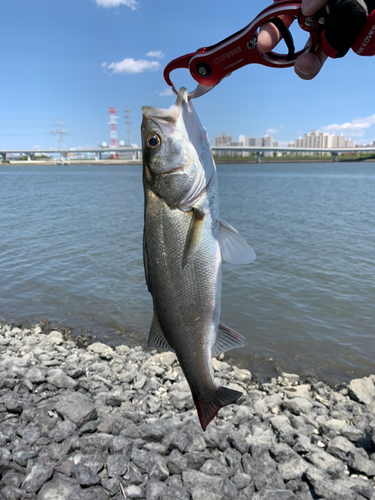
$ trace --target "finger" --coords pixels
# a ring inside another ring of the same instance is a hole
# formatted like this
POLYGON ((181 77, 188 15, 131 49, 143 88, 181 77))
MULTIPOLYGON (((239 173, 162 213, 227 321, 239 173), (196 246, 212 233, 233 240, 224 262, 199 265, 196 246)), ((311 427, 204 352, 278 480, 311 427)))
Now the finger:
POLYGON ((310 16, 314 14, 325 5, 328 3, 327 0, 302 0, 301 9, 302 10, 302 14, 306 16, 310 16))
POLYGON ((309 53, 302 54, 297 60, 294 66, 295 73, 302 79, 306 80, 310 80, 314 78, 320 71, 327 57, 321 50, 318 50, 315 54, 309 53))
MULTIPOLYGON (((260 27, 260 31, 258 35, 257 41, 258 47, 262 52, 268 52, 272 50, 280 41, 282 37, 279 31, 275 25, 268 22, 260 27)), ((293 17, 288 15, 281 15, 277 17, 279 17, 284 23, 287 28, 293 23, 293 17)))

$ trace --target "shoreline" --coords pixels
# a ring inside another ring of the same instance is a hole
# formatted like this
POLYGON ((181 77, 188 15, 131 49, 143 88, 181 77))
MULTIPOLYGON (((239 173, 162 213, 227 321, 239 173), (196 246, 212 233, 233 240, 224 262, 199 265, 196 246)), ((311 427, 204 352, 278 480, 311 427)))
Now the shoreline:
MULTIPOLYGON (((219 164, 266 164, 291 163, 373 163, 375 162, 375 158, 363 159, 357 158, 359 159, 339 159, 335 162, 333 158, 293 159, 293 157, 287 158, 268 159, 263 157, 259 163, 255 160, 248 160, 244 159, 234 160, 222 160, 216 159, 214 163, 219 164)), ((70 165, 142 165, 142 160, 93 160, 70 160, 70 165)), ((0 167, 11 166, 25 166, 44 165, 49 166, 62 165, 58 162, 48 161, 34 161, 8 161, 10 163, 0 162, 0 167)), ((69 165, 66 159, 64 165, 69 165)))
POLYGON ((217 382, 244 393, 237 403, 221 409, 204 433, 200 427, 189 389, 174 354, 124 345, 114 347, 83 337, 73 338, 71 328, 55 330, 47 321, 21 328, 0 323, 0 499, 63 500, 119 500, 134 498, 148 500, 314 500, 369 500, 375 496, 375 375, 331 387, 319 381, 305 381, 295 374, 281 373, 266 383, 254 381, 251 372, 214 358, 212 364, 217 382))

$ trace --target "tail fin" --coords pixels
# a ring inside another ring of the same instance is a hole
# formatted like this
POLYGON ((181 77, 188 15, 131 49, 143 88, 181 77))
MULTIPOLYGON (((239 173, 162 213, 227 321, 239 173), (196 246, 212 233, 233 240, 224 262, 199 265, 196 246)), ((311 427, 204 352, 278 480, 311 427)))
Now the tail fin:
POLYGON ((221 408, 234 402, 243 394, 241 392, 224 387, 220 386, 212 395, 212 399, 208 400, 204 400, 193 397, 198 413, 199 418, 203 431, 205 431, 207 426, 216 415, 221 408))

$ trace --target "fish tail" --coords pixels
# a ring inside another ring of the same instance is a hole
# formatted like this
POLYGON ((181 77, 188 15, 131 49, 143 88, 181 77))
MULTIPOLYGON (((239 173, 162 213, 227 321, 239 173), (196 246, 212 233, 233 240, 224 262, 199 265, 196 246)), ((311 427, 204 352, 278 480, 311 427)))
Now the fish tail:
POLYGON ((207 426, 216 415, 220 409, 225 406, 235 402, 242 394, 241 392, 224 387, 220 386, 218 389, 212 392, 212 398, 198 399, 200 398, 193 395, 194 402, 197 409, 200 422, 203 431, 205 431, 207 426))

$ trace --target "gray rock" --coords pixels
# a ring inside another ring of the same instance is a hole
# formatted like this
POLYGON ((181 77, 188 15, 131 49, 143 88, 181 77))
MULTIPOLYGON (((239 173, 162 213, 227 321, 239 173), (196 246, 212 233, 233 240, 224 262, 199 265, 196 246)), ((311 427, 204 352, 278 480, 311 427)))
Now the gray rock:
POLYGON ((370 406, 375 399, 375 388, 374 383, 370 378, 366 378, 352 380, 349 385, 349 393, 351 397, 355 400, 370 406))
POLYGON ((97 417, 97 412, 94 404, 91 398, 79 392, 66 392, 61 397, 59 402, 57 403, 56 408, 57 412, 67 419, 74 423, 78 427, 80 427, 88 421, 93 420, 97 417))
POLYGON ((231 479, 232 483, 235 485, 238 490, 241 490, 247 488, 251 483, 252 478, 249 474, 241 473, 237 473, 239 474, 235 474, 231 479))
POLYGON ((3 475, 1 482, 4 485, 12 486, 16 488, 20 488, 24 475, 14 471, 9 471, 3 475))
POLYGON ((96 342, 88 346, 88 351, 99 356, 104 359, 110 360, 113 358, 114 352, 112 348, 100 342, 96 342))
POLYGON ((169 471, 168 469, 162 460, 156 454, 154 455, 155 459, 155 464, 152 468, 149 474, 151 480, 152 479, 158 481, 165 481, 169 476, 169 471))
POLYGON ((113 439, 112 435, 108 434, 100 433, 97 432, 91 435, 87 435, 80 437, 79 441, 81 449, 84 454, 107 453, 111 445, 113 439))
POLYGON ((164 499, 168 489, 168 486, 164 483, 160 481, 152 479, 147 483, 146 490, 146 496, 147 500, 158 500, 162 497, 164 499))
MULTIPOLYGON (((192 493, 193 488, 197 495, 197 490, 204 491, 210 491, 213 484, 213 480, 212 476, 208 475, 196 470, 188 470, 182 472, 182 477, 183 485, 186 489, 192 493)), ((216 477, 214 481, 216 487, 219 491, 222 487, 224 482, 224 478, 220 477, 216 477)))
MULTIPOLYGON (((101 483, 104 489, 109 492, 111 496, 115 496, 120 490, 120 480, 117 476, 112 478, 108 479, 103 479, 102 478, 101 483)), ((122 499, 124 498, 121 492, 122 499)))
POLYGON ((213 478, 212 483, 213 483, 210 488, 206 490, 202 490, 200 486, 193 487, 191 490, 191 494, 192 500, 225 500, 226 498, 225 493, 216 487, 215 486, 215 482, 216 482, 213 478))
POLYGON ((76 479, 77 483, 82 486, 93 486, 98 484, 100 480, 99 476, 92 471, 88 466, 82 464, 78 464, 73 466, 71 471, 72 477, 76 479))
POLYGON ((5 407, 8 412, 13 414, 17 414, 18 415, 22 413, 23 409, 22 403, 11 396, 6 398, 5 403, 5 407))
POLYGON ((52 331, 52 332, 48 334, 45 338, 48 343, 54 345, 61 345, 63 342, 63 334, 57 331, 52 331))
POLYGON ((305 473, 308 467, 308 463, 299 457, 293 459, 288 462, 284 463, 280 463, 277 467, 285 482, 295 479, 301 479, 305 473))
POLYGON ((209 459, 204 463, 200 469, 200 472, 211 475, 215 475, 228 476, 230 472, 230 469, 224 465, 213 459, 209 459))
POLYGON ((127 484, 131 484, 138 485, 142 483, 143 483, 143 477, 140 471, 136 465, 132 463, 129 463, 128 470, 124 477, 124 481, 125 480, 127 484))
POLYGON ((23 467, 26 467, 28 460, 37 457, 37 453, 35 451, 27 450, 20 450, 13 453, 13 461, 23 467))
POLYGON ((109 500, 109 495, 102 487, 98 486, 94 487, 88 488, 87 489, 83 489, 77 494, 72 495, 72 499, 70 500, 109 500))
POLYGON ((369 459, 368 455, 364 449, 360 448, 349 453, 348 460, 348 466, 358 472, 364 474, 369 477, 375 477, 375 462, 369 459))
POLYGON ((72 422, 69 420, 65 420, 63 421, 58 423, 54 429, 50 432, 50 438, 59 443, 63 441, 72 435, 76 429, 76 425, 72 422))
POLYGON ((166 464, 170 474, 181 474, 183 470, 187 470, 188 466, 188 461, 186 457, 180 452, 176 449, 173 449, 168 457, 166 457, 166 464))
POLYGON ((283 402, 283 406, 289 410, 291 412, 296 415, 305 414, 309 412, 313 407, 313 405, 310 401, 305 398, 299 397, 294 397, 296 398, 289 399, 285 399, 283 402))
POLYGON ((107 465, 108 476, 111 478, 125 475, 128 469, 128 460, 126 456, 120 453, 116 453, 108 456, 107 465))
POLYGON ((131 458, 132 462, 137 466, 141 473, 149 473, 155 463, 154 456, 152 456, 144 450, 140 450, 135 448, 132 451, 131 458))
POLYGON ((24 378, 34 384, 40 384, 44 382, 46 378, 47 370, 39 367, 34 366, 29 368, 25 374, 24 378))
POLYGON ((327 474, 320 470, 313 467, 309 467, 306 472, 307 479, 314 489, 316 494, 322 497, 327 500, 356 500, 357 494, 352 490, 344 486, 341 481, 336 481, 330 480, 327 474))
POLYGON ((133 499, 141 499, 145 498, 144 496, 144 492, 142 488, 138 486, 134 485, 131 485, 125 488, 125 492, 126 498, 133 499))
POLYGON ((264 490, 262 491, 254 494, 253 497, 249 497, 255 500, 295 500, 297 499, 296 495, 292 492, 288 490, 264 490))
POLYGON ((42 486, 46 482, 52 477, 53 473, 53 468, 49 466, 39 463, 35 463, 27 473, 23 481, 21 486, 24 490, 28 492, 32 492, 36 493, 42 486))
POLYGON ((37 496, 37 500, 71 500, 71 496, 80 492, 80 487, 78 483, 74 480, 70 478, 69 479, 60 474, 55 473, 53 479, 44 484, 40 490, 37 496))
POLYGON ((355 447, 349 440, 342 436, 338 436, 328 443, 326 451, 337 458, 345 461, 350 453, 355 451, 355 447))

